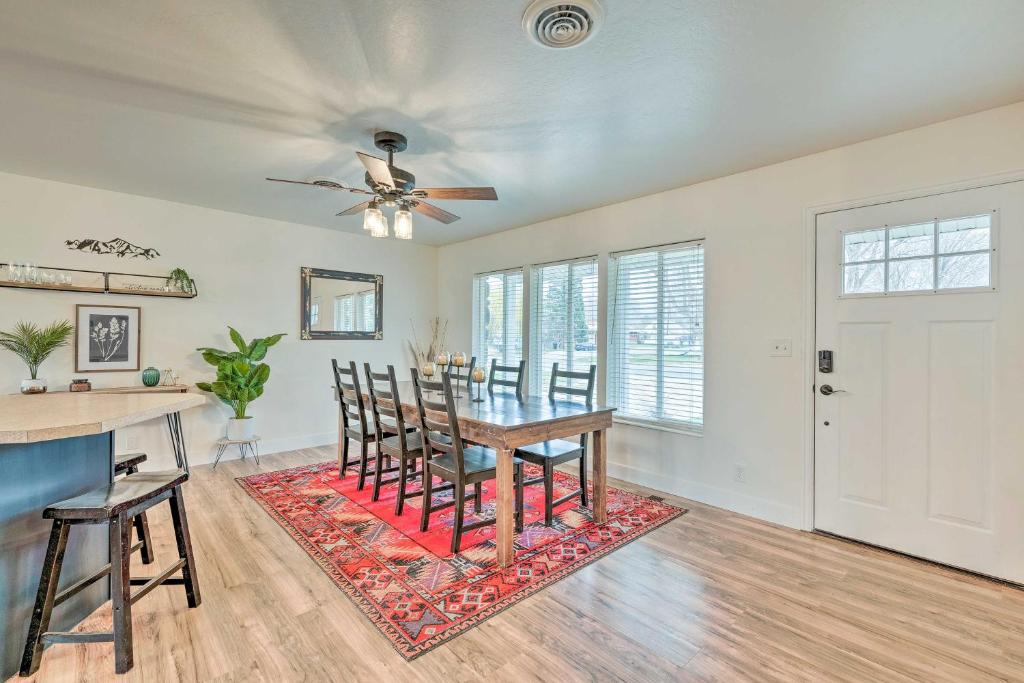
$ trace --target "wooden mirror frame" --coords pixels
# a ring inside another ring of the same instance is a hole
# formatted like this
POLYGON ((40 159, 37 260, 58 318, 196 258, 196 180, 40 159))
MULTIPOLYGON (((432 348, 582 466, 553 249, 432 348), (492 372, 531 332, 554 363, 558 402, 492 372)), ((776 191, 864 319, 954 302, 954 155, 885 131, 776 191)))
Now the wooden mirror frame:
POLYGON ((383 276, 379 274, 371 274, 306 267, 301 267, 301 297, 300 312, 301 326, 300 339, 305 340, 381 340, 383 336, 383 276), (360 282, 375 282, 375 309, 376 317, 374 331, 324 331, 311 329, 311 291, 313 278, 321 278, 360 282))

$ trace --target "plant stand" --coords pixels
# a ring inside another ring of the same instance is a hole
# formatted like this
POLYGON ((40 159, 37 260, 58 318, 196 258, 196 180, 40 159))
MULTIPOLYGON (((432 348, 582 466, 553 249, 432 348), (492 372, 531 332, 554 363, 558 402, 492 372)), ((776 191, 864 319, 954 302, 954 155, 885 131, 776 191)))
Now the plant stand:
POLYGON ((258 467, 260 463, 259 462, 258 443, 262 438, 258 436, 254 436, 250 439, 246 440, 232 440, 225 437, 218 440, 217 445, 218 449, 213 466, 215 470, 222 456, 229 446, 236 445, 241 455, 243 461, 246 457, 247 448, 252 455, 258 467))

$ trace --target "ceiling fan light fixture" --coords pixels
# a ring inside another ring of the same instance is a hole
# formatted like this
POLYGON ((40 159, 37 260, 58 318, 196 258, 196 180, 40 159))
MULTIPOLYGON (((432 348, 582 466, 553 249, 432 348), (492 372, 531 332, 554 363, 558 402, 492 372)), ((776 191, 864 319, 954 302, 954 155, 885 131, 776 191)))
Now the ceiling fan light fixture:
POLYGON ((400 209, 395 212, 394 219, 395 237, 399 239, 412 239, 412 215, 407 206, 403 205, 400 209))
POLYGON ((387 226, 386 219, 377 202, 372 202, 364 212, 364 216, 363 229, 368 232, 373 236, 381 236, 377 233, 381 232, 382 226, 385 236, 387 233, 387 226))

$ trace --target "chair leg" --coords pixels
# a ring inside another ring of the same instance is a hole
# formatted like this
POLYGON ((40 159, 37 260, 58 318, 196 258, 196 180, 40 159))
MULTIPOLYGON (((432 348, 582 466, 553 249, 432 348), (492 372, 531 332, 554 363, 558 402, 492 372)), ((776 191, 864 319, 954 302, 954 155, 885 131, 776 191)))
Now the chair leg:
POLYGON ((154 554, 152 541, 148 527, 148 523, 145 512, 141 512, 133 518, 133 523, 138 540, 142 543, 141 550, 141 555, 143 564, 150 564, 154 562, 154 554))
POLYGON ((553 523, 553 483, 554 485, 553 467, 549 459, 544 463, 544 481, 545 503, 545 526, 551 527, 553 523))
POLYGON ((474 512, 479 515, 482 510, 482 482, 478 482, 474 484, 474 512))
POLYGON ((175 488, 172 496, 169 500, 176 541, 180 559, 186 560, 182 570, 182 574, 188 606, 193 609, 201 604, 201 597, 191 542, 182 490, 180 485, 175 488))
POLYGON ((580 474, 579 478, 581 490, 580 497, 582 506, 587 508, 588 504, 587 483, 587 464, 586 451, 584 450, 580 458, 580 474))
POLYGON ((131 529, 130 520, 122 513, 109 521, 110 569, 110 589, 112 608, 115 672, 119 674, 125 673, 133 667, 133 653, 129 565, 131 541, 131 529))
POLYGON ((422 499, 422 505, 420 531, 426 532, 429 525, 429 518, 431 513, 433 477, 429 470, 429 465, 425 462, 423 468, 422 499))
POLYGON ((28 676, 38 671, 43 647, 39 636, 48 630, 62 564, 68 540, 69 524, 62 520, 56 519, 53 523, 42 570, 35 604, 31 617, 27 639, 20 670, 20 676, 28 676))
POLYGON ((364 440, 361 440, 361 449, 359 473, 357 486, 357 490, 361 491, 364 487, 367 470, 368 452, 368 442, 364 440))
POLYGON ((339 443, 339 478, 344 478, 346 475, 348 466, 349 448, 349 438, 342 430, 339 443))
POLYGON ((459 481, 453 489, 455 497, 455 513, 451 547, 452 554, 458 553, 461 545, 461 540, 465 509, 465 487, 463 483, 459 481))
POLYGON ((524 465, 520 463, 516 465, 516 485, 515 498, 516 510, 516 519, 515 528, 517 533, 522 532, 524 524, 524 488, 523 484, 524 478, 524 465))
POLYGON ((382 481, 382 473, 385 468, 385 457, 378 447, 375 458, 374 480, 371 500, 375 503, 379 498, 379 494, 382 481))
POLYGON ((398 482, 398 489, 395 510, 395 514, 400 516, 404 509, 404 503, 407 483, 408 469, 408 461, 403 454, 400 459, 398 482))

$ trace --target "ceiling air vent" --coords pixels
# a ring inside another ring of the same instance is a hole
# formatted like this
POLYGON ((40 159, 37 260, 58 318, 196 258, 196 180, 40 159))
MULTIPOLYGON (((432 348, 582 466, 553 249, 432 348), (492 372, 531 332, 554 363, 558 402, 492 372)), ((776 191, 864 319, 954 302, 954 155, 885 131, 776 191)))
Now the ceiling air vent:
POLYGON ((523 18, 523 27, 532 40, 543 46, 551 48, 567 48, 574 47, 586 41, 597 31, 603 12, 597 0, 577 0, 568 3, 551 0, 534 0, 527 9, 523 18))

